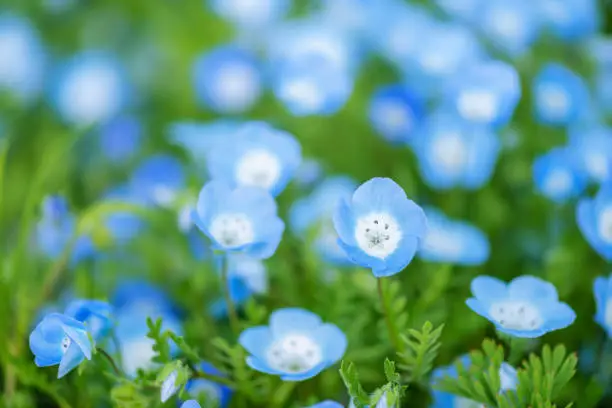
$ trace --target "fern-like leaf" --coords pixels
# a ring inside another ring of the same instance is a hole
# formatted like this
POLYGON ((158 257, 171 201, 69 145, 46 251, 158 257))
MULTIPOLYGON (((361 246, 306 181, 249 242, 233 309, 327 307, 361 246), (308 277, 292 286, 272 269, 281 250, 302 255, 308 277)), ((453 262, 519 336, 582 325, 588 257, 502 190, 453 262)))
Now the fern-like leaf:
POLYGON ((340 370, 340 374, 347 389, 355 408, 366 408, 370 402, 370 397, 364 390, 359 380, 357 371, 353 363, 351 362, 342 361, 340 370))
POLYGON ((433 363, 437 356, 441 344, 439 340, 443 329, 443 324, 434 329, 433 325, 429 322, 426 322, 420 331, 412 329, 409 330, 409 336, 402 336, 405 351, 398 353, 402 361, 400 368, 407 373, 407 378, 408 382, 425 384, 428 375, 433 367, 433 363))
POLYGON ((149 329, 147 336, 154 341, 153 350, 156 351, 152 361, 162 364, 169 363, 172 359, 170 351, 169 338, 168 332, 162 332, 162 320, 160 317, 154 322, 149 316, 147 319, 147 325, 149 329))

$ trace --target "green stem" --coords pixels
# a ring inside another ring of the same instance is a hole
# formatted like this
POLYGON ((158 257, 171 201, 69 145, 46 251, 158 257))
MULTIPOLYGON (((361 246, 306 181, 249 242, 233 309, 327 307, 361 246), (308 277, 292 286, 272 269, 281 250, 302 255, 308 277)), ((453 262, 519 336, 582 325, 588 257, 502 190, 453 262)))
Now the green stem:
POLYGON ((123 373, 119 368, 112 357, 105 350, 101 348, 96 348, 97 352, 101 355, 109 362, 113 369, 116 375, 121 376, 123 376, 123 373))
POLYGON ((382 309, 385 319, 389 335, 390 340, 394 349, 399 352, 401 349, 401 343, 399 334, 396 327, 391 319, 383 287, 382 278, 377 278, 377 285, 378 293, 381 303, 382 309))
POLYGON ((192 378, 197 378, 204 379, 220 384, 225 385, 231 388, 235 388, 235 384, 227 378, 211 374, 198 370, 194 365, 188 364, 192 371, 192 378))
POLYGON ((520 362, 527 348, 527 342, 522 339, 517 338, 513 337, 510 337, 509 342, 509 346, 510 352, 508 357, 508 361, 510 365, 515 366, 520 362))
POLYGON ((274 395, 272 402, 272 407, 283 407, 291 395, 297 383, 292 381, 288 382, 284 382, 275 390, 274 395))
POLYGON ((220 259, 219 263, 220 265, 222 281, 224 299, 227 306, 230 326, 235 335, 239 335, 240 329, 240 325, 238 316, 236 311, 235 306, 231 299, 230 293, 228 273, 228 267, 229 263, 227 261, 226 255, 219 255, 220 259))

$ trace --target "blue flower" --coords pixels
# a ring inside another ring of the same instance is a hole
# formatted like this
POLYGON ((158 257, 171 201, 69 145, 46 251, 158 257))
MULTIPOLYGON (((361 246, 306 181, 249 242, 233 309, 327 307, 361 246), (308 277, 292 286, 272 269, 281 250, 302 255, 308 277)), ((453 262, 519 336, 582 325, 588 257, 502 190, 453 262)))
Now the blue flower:
POLYGON ((193 222, 192 218, 192 214, 195 209, 195 205, 188 204, 188 205, 183 206, 178 215, 178 225, 181 232, 186 235, 190 251, 194 258, 199 261, 207 259, 210 255, 210 249, 206 241, 193 222))
POLYGON ((248 111, 260 98, 262 91, 262 81, 260 69, 254 55, 244 49, 232 45, 219 47, 203 55, 196 60, 193 67, 194 86, 198 100, 202 105, 217 113, 228 114, 236 114, 248 111))
POLYGON ((337 402, 329 400, 327 400, 310 406, 307 408, 343 408, 343 405, 337 402))
POLYGON ((378 89, 371 98, 369 109, 369 119, 376 132, 392 143, 401 143, 408 142, 421 122, 425 113, 425 108, 423 103, 418 96, 403 85, 398 84, 384 86, 378 89))
POLYGON ((269 326, 261 326, 249 328, 243 331, 239 338, 239 343, 251 354, 246 361, 249 366, 255 370, 269 374, 280 376, 283 381, 299 381, 311 378, 335 363, 343 356, 347 346, 346 336, 339 328, 332 324, 322 322, 320 317, 304 309, 292 308, 286 308, 274 311, 270 317, 269 326))
POLYGON ((432 188, 442 190, 460 187, 471 190, 478 189, 489 181, 493 173, 501 147, 501 143, 497 135, 487 127, 472 125, 452 115, 442 114, 434 114, 428 119, 421 133, 415 142, 414 148, 419 162, 419 169, 425 183, 432 188))
POLYGON ((550 63, 543 67, 533 81, 534 106, 536 118, 541 123, 553 126, 564 126, 573 122, 580 118, 585 113, 588 106, 589 93, 586 84, 582 78, 567 68, 559 64, 554 63, 550 63))
POLYGON ((185 401, 181 406, 181 408, 201 408, 200 404, 195 400, 187 400, 189 401, 185 401))
POLYGON ((612 274, 608 277, 599 277, 595 279, 593 289, 596 305, 596 313, 594 317, 595 321, 606 331, 609 337, 612 337, 612 274))
POLYGON ((598 27, 599 14, 597 2, 593 0, 538 0, 539 11, 546 27, 558 38, 565 41, 576 41, 587 37, 595 33, 598 27))
MULTIPOLYGON (((205 395, 207 401, 216 402, 218 403, 220 408, 225 408, 228 404, 233 393, 232 389, 225 385, 201 378, 193 378, 188 381, 185 387, 187 394, 192 397, 197 397, 203 394, 205 395)), ((198 365, 198 369, 205 373, 213 375, 219 375, 223 376, 223 374, 211 364, 207 362, 203 362, 198 365)))
POLYGON ((133 173, 130 184, 133 192, 147 201, 160 206, 167 207, 173 204, 178 194, 185 186, 185 176, 182 164, 179 160, 171 156, 160 154, 152 156, 143 162, 133 173))
POLYGON ((111 299, 111 303, 119 314, 131 310, 138 310, 145 314, 164 313, 174 314, 178 312, 167 293, 159 287, 142 280, 123 280, 116 288, 111 299))
MULTIPOLYGON (((118 211, 110 214, 104 219, 104 226, 108 231, 115 242, 119 244, 125 244, 133 239, 144 229, 146 224, 142 218, 132 212, 122 211, 118 211)), ((148 204, 146 197, 137 194, 131 186, 123 184, 114 187, 105 193, 103 199, 110 201, 117 201, 135 205, 144 206, 148 204)))
POLYGON ((210 6, 214 12, 223 18, 228 20, 239 27, 249 30, 261 28, 272 25, 283 18, 289 11, 291 7, 291 1, 287 0, 260 0, 256 1, 248 0, 209 0, 210 6))
POLYGON ((324 169, 320 162, 314 159, 304 159, 301 163, 296 172, 294 176, 294 180, 296 184, 303 188, 308 188, 321 179, 324 174, 324 169))
POLYGON ((590 179, 598 183, 603 183, 612 179, 612 130, 606 127, 600 126, 585 128, 581 127, 570 131, 570 138, 569 147, 576 156, 580 167, 583 172, 588 175, 590 179))
POLYGON ((82 362, 85 358, 91 359, 93 345, 88 332, 84 324, 63 314, 53 313, 46 316, 36 327, 30 335, 29 342, 30 348, 35 357, 35 364, 39 367, 43 367, 59 365, 58 374, 58 378, 62 378, 82 362))
POLYGON ((51 95, 52 103, 62 119, 70 124, 78 126, 84 126, 107 121, 116 115, 128 104, 129 88, 123 69, 115 58, 102 52, 92 51, 87 51, 72 58, 65 66, 54 84, 51 95))
POLYGON ((284 223, 277 215, 277 207, 273 197, 263 189, 255 187, 239 187, 233 190, 225 183, 217 181, 211 181, 202 188, 199 196, 196 210, 192 215, 193 221, 198 227, 212 242, 212 249, 233 252, 242 252, 253 257, 265 259, 273 255, 280 242, 284 229, 284 223))
POLYGON ((583 173, 579 167, 573 151, 566 147, 561 147, 553 149, 544 155, 537 158, 534 163, 533 168, 533 176, 537 190, 548 198, 557 203, 562 203, 577 197, 582 193, 586 186, 586 179, 583 173))
POLYGON ((577 206, 576 215, 578 225, 582 233, 591 246, 603 257, 608 261, 612 261, 612 182, 608 182, 602 186, 596 196, 592 199, 585 198, 580 201, 577 206))
POLYGON ((123 162, 128 160, 136 154, 140 146, 143 133, 142 125, 136 118, 128 116, 124 116, 112 120, 105 124, 102 128, 99 135, 100 146, 104 155, 109 159, 115 162, 123 162))
POLYGON ((17 99, 23 102, 29 102, 37 96, 43 87, 46 59, 44 48, 37 32, 30 22, 26 19, 3 11, 0 15, 0 54, 2 58, 0 62, 0 92, 7 91, 17 99))
POLYGON ((234 186, 247 186, 260 187, 269 191, 273 196, 277 196, 283 190, 299 167, 301 160, 301 148, 294 136, 284 131, 278 130, 263 122, 250 122, 241 127, 239 131, 215 145, 208 158, 208 170, 212 179, 223 181, 234 186))
POLYGON ((487 276, 479 276, 472 281, 471 288, 473 298, 469 298, 466 303, 473 311, 491 321, 499 331, 516 337, 529 338, 539 337, 549 332, 565 328, 572 324, 577 316, 570 306, 559 301, 556 289, 552 284, 530 275, 524 275, 513 280, 508 284, 498 279, 487 276))
POLYGON ((66 315, 73 318, 78 321, 85 323, 93 338, 97 341, 101 340, 109 332, 113 325, 112 318, 113 309, 107 302, 96 300, 77 299, 70 302, 65 311, 66 315))
POLYGON ((334 114, 344 106, 352 93, 354 80, 349 72, 341 66, 337 65, 324 54, 315 54, 305 56, 298 60, 290 60, 279 63, 274 76, 273 90, 276 97, 289 111, 293 116, 323 115, 328 116, 334 114))
POLYGON ((178 374, 176 370, 174 370, 164 379, 161 386, 160 395, 160 400, 163 404, 174 395, 180 389, 176 384, 176 379, 177 381, 178 374))
POLYGON ((428 228, 422 246, 419 251, 419 257, 425 260, 433 262, 448 263, 463 265, 480 265, 488 260, 490 252, 490 245, 487 236, 478 228, 466 222, 452 220, 446 217, 441 211, 431 208, 424 208, 428 223, 428 228))
POLYGON ((469 122, 487 126, 500 127, 505 125, 510 121, 521 96, 521 88, 518 73, 512 65, 499 61, 486 61, 475 63, 458 73, 450 85, 450 91, 449 100, 455 112, 462 118, 469 122))
POLYGON ((422 209, 407 197, 403 189, 390 178, 374 178, 361 185, 354 193, 350 202, 346 200, 341 201, 334 215, 334 224, 339 237, 338 242, 352 261, 361 266, 371 268, 376 277, 390 276, 400 272, 411 262, 426 233, 426 218, 422 209))

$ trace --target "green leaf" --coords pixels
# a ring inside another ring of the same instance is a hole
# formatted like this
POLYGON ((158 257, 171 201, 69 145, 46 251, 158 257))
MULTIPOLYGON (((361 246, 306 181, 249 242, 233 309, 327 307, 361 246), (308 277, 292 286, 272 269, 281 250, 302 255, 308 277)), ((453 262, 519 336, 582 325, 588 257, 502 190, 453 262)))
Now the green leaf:
POLYGON ((401 363, 400 368, 407 373, 407 378, 408 382, 425 384, 427 381, 427 377, 433 367, 433 363, 437 356, 441 344, 439 340, 443 329, 443 324, 434 329, 430 322, 426 322, 420 331, 409 329, 409 337, 402 336, 406 352, 398 353, 401 359, 401 363))
POLYGON ((153 349, 156 353, 152 361, 162 364, 169 363, 172 359, 170 351, 169 338, 169 331, 162 332, 162 318, 158 318, 155 322, 149 317, 147 319, 147 325, 149 329, 147 336, 154 341, 153 349))
POLYGON ((342 361, 340 370, 340 374, 351 398, 356 408, 364 408, 368 406, 370 402, 370 397, 364 390, 359 381, 357 370, 352 362, 342 361))

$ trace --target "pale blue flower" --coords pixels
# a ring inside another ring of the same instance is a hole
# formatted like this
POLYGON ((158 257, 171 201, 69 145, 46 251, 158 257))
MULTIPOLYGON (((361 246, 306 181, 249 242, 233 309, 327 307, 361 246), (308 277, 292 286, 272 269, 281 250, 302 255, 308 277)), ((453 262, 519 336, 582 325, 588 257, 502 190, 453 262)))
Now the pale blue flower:
POLYGON ((609 337, 612 337, 612 275, 605 277, 597 277, 594 282, 593 290, 596 304, 596 312, 594 318, 597 323, 605 330, 609 337))
POLYGON ((592 247, 606 260, 612 261, 612 182, 607 182, 601 186, 600 190, 593 199, 587 198, 582 199, 578 204, 576 212, 576 217, 578 225, 583 235, 592 247))
POLYGON ((490 245, 487 236, 478 228, 464 221, 452 220, 439 210, 430 207, 424 209, 428 224, 428 229, 418 254, 420 258, 432 262, 447 263, 463 265, 480 265, 488 260, 490 252, 490 245))
POLYGON ((573 151, 567 147, 558 147, 539 157, 535 161, 533 167, 533 174, 536 187, 539 192, 551 200, 557 203, 562 203, 579 196, 584 190, 586 186, 586 177, 580 168, 573 151))
MULTIPOLYGON (((125 211, 116 211, 107 215, 104 220, 104 226, 108 231, 114 242, 120 245, 124 245, 133 239, 146 228, 146 222, 138 215, 133 212, 125 211)), ((146 206, 150 203, 143 195, 137 194, 131 186, 127 184, 122 184, 113 187, 104 194, 103 199, 112 202, 117 202, 126 203, 137 206, 146 206)))
POLYGON ((598 126, 580 127, 570 130, 569 148, 577 158, 579 167, 591 180, 597 183, 603 183, 612 179, 612 130, 599 124, 598 126))
POLYGON ((174 204, 177 196, 185 187, 185 176, 182 163, 175 157, 163 154, 159 154, 150 157, 140 164, 133 172, 130 182, 130 186, 133 192, 147 202, 164 207, 168 207, 174 204))
POLYGON ((242 332, 239 338, 239 342, 250 354, 246 361, 249 366, 255 370, 268 374, 280 376, 283 381, 300 381, 312 378, 341 359, 347 347, 347 339, 343 332, 333 324, 323 323, 320 317, 304 309, 292 308, 278 309, 270 315, 269 326, 260 326, 248 328, 242 332))
POLYGON ((305 188, 309 187, 321 179, 324 174, 324 170, 321 163, 315 159, 309 158, 305 158, 301 163, 296 172, 294 176, 294 180, 300 187, 305 188))
POLYGON ((524 338, 534 338, 539 337, 549 332, 565 328, 574 322, 576 315, 572 308, 565 303, 559 301, 556 289, 552 284, 534 276, 524 275, 513 280, 507 284, 500 280, 489 276, 477 276, 471 284, 472 297, 465 302, 473 311, 491 321, 498 331, 512 336, 524 338))
POLYGON ((425 124, 415 142, 414 148, 418 159, 420 173, 425 183, 434 189, 442 190, 460 187, 470 190, 479 189, 489 181, 493 173, 501 147, 501 143, 498 136, 488 127, 471 124, 453 115, 438 113, 430 117, 425 124))
POLYGON ((217 113, 228 114, 236 114, 248 111, 260 98, 263 86, 260 69, 255 56, 251 52, 237 46, 229 45, 216 48, 199 57, 195 62, 193 68, 194 85, 198 101, 204 106, 217 113))
POLYGON ((75 368, 85 359, 91 359, 92 351, 94 345, 84 324, 72 318, 62 314, 56 313, 51 313, 44 318, 31 333, 29 339, 30 348, 35 357, 35 364, 39 367, 43 367, 59 365, 58 374, 58 378, 61 378, 75 368))
POLYGON ((310 406, 307 408, 343 408, 343 405, 337 402, 329 400, 327 400, 310 406))
MULTIPOLYGON (((233 393, 233 390, 225 385, 201 378, 192 378, 186 384, 185 389, 189 396, 193 397, 197 397, 203 394, 205 395, 207 401, 216 402, 218 403, 220 408, 225 408, 229 403, 233 393)), ((215 375, 224 376, 224 374, 208 362, 203 362, 198 365, 198 369, 205 373, 215 375)))
POLYGON ((192 215, 193 220, 197 226, 211 241, 213 249, 231 252, 242 252, 253 257, 265 259, 273 255, 280 242, 284 229, 284 223, 277 215, 277 206, 271 195, 266 191, 257 187, 239 187, 233 190, 226 184, 220 181, 211 181, 204 186, 200 193, 196 209, 192 215))
POLYGON ((286 16, 291 7, 291 0, 207 0, 214 12, 223 18, 231 22, 240 28, 248 30, 263 28, 272 25, 286 16))
POLYGON ((407 197, 403 189, 390 178, 374 178, 361 185, 354 193, 351 200, 341 200, 334 215, 334 225, 339 237, 338 242, 353 262, 363 267, 371 268, 376 277, 390 276, 400 272, 411 262, 426 233, 426 218, 422 209, 407 197))
POLYGON ((258 187, 268 190, 274 197, 281 193, 298 169, 301 162, 301 146, 294 136, 284 131, 276 129, 264 122, 248 122, 232 135, 216 143, 208 158, 207 164, 210 177, 214 180, 222 181, 233 186, 258 187))
POLYGON ((112 317, 113 313, 112 306, 106 302, 98 300, 77 299, 70 302, 65 310, 65 314, 81 322, 85 323, 93 338, 98 341, 108 334, 113 325, 112 317))
POLYGON ((174 395, 180 388, 176 385, 176 381, 178 376, 178 374, 176 370, 170 373, 164 380, 162 383, 160 393, 160 400, 163 404, 174 395))
POLYGON ((413 92, 405 86, 400 84, 394 84, 381 87, 374 94, 370 102, 369 111, 369 118, 372 125, 376 132, 390 142, 395 143, 404 143, 409 141, 414 135, 415 130, 419 125, 423 118, 425 113, 425 107, 423 101, 413 92))
POLYGON ((588 106, 589 93, 586 84, 582 78, 567 68, 557 63, 550 63, 543 67, 533 81, 534 105, 536 119, 542 123, 553 126, 565 126, 581 118, 585 113, 588 106))
POLYGON ((141 122, 134 117, 128 116, 122 116, 107 122, 100 131, 99 138, 100 147, 104 155, 109 159, 115 162, 124 162, 132 158, 138 151, 142 142, 143 130, 141 122))
POLYGON ((189 401, 185 401, 181 406, 181 408, 201 408, 200 404, 195 400, 187 400, 189 401))
POLYGON ((537 2, 541 16, 547 29, 551 32, 558 38, 565 41, 577 41, 585 38, 593 34, 597 31, 599 20, 599 14, 598 5, 596 0, 540 0, 537 2))

